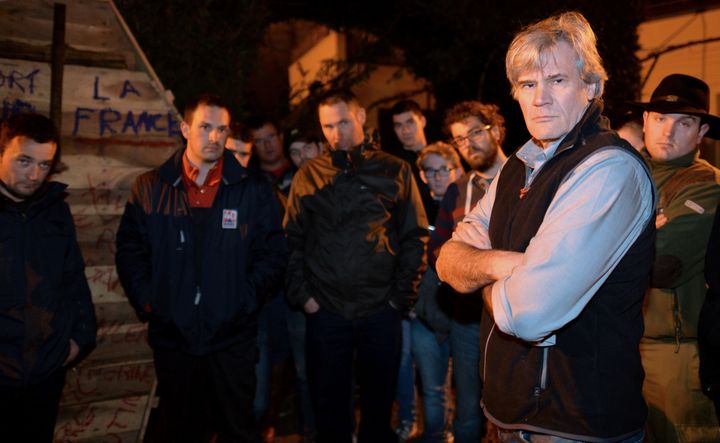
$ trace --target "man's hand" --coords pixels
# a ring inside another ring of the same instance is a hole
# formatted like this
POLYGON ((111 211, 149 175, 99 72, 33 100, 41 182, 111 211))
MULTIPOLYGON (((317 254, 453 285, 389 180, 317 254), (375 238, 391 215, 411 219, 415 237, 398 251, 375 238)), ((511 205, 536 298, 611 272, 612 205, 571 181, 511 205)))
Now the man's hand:
POLYGON ((656 225, 656 229, 658 229, 665 225, 668 221, 667 216, 663 215, 665 214, 661 212, 657 214, 655 223, 656 225))
POLYGON ((304 305, 304 311, 308 314, 312 314, 318 312, 320 308, 319 304, 315 301, 315 299, 311 297, 304 305))
POLYGON ((511 273, 514 267, 520 264, 523 254, 516 252, 496 250, 481 250, 461 242, 450 240, 441 249, 436 265, 437 273, 441 280, 448 283, 459 293, 472 293, 486 285, 505 277, 511 273))
POLYGON ((63 364, 63 366, 67 366, 70 363, 77 358, 80 349, 79 348, 78 344, 72 339, 70 339, 69 342, 70 348, 69 353, 66 359, 63 364))

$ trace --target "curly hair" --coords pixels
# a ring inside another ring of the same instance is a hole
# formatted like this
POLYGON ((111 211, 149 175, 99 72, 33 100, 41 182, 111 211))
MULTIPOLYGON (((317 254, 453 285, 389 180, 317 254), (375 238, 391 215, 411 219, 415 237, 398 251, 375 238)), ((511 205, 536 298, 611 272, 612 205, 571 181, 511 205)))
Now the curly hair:
POLYGON ((483 123, 497 128, 499 132, 498 142, 501 146, 504 141, 506 131, 504 125, 505 121, 504 117, 500 114, 498 105, 492 104, 487 104, 476 101, 463 101, 452 106, 446 113, 444 122, 444 126, 448 134, 450 134, 450 126, 455 123, 460 122, 465 119, 471 117, 476 117, 483 123))

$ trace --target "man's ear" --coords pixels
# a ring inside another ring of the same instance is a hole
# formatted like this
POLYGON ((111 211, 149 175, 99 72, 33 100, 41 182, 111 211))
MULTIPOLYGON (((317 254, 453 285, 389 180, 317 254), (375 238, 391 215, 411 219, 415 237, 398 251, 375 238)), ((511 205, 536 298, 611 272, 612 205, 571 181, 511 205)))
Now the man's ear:
POLYGON ((599 87, 597 83, 586 83, 586 92, 588 100, 589 101, 593 100, 596 97, 598 88, 599 87))
POLYGON ((185 139, 189 139, 189 134, 190 128, 188 124, 183 120, 180 125, 181 132, 183 136, 185 139))
POLYGON ((705 123, 700 126, 696 144, 700 144, 701 143, 703 138, 708 131, 709 131, 710 127, 708 123, 705 123))
POLYGON ((423 169, 421 167, 420 172, 420 177, 425 184, 429 183, 428 182, 427 177, 426 177, 423 169))
POLYGON ((356 114, 358 121, 362 124, 360 125, 365 125, 366 119, 366 112, 364 108, 360 107, 358 107, 357 114, 356 114))
POLYGON ((427 121, 426 120, 425 116, 421 115, 420 117, 421 127, 424 129, 426 126, 427 121))

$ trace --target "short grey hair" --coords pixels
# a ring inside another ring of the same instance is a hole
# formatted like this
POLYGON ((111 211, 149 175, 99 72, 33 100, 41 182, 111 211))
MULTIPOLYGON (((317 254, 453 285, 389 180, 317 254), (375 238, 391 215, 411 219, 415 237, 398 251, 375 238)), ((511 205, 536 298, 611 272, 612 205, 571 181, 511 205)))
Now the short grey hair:
POLYGON ((576 64, 580 74, 580 78, 587 84, 595 84, 595 97, 603 96, 604 84, 608 77, 597 49, 597 38, 590 25, 583 15, 577 12, 564 12, 528 26, 518 33, 510 45, 506 57, 506 74, 512 86, 512 96, 517 98, 518 78, 524 72, 537 70, 542 68, 544 52, 554 48, 561 42, 565 42, 571 46, 577 56, 576 64))

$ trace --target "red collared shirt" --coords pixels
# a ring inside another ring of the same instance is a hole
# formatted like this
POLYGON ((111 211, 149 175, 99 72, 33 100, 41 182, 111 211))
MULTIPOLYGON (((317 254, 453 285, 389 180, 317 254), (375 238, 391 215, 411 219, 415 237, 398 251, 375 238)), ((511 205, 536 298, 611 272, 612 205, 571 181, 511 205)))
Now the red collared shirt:
POLYGON ((183 155, 183 181, 188 194, 189 202, 191 208, 210 208, 217 193, 222 176, 223 157, 221 157, 213 167, 209 170, 204 184, 199 185, 195 182, 200 172, 198 168, 191 164, 186 155, 183 155))

